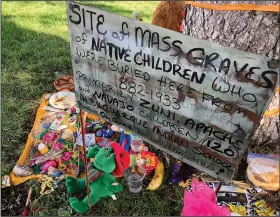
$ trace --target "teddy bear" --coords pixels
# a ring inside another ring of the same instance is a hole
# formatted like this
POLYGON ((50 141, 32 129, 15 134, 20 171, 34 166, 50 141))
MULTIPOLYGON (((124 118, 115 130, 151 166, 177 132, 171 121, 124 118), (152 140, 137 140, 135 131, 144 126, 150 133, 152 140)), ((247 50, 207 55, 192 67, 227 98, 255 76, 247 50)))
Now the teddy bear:
POLYGON ((181 26, 183 19, 184 10, 186 3, 185 1, 161 1, 158 5, 153 15, 152 22, 152 24, 158 26, 172 30, 177 32, 181 32, 181 26))
MULTIPOLYGON (((111 196, 116 193, 122 191, 122 186, 117 182, 115 177, 119 177, 123 174, 125 169, 129 167, 130 163, 130 157, 129 153, 122 148, 118 143, 113 143, 109 145, 111 146, 101 148, 97 145, 96 145, 88 149, 87 159, 94 158, 92 163, 88 163, 88 177, 90 189, 90 205, 92 206, 95 204, 103 197, 111 196)), ((76 193, 86 188, 86 178, 77 179, 67 175, 66 180, 66 185, 68 193, 76 193)), ((80 213, 85 213, 89 210, 88 197, 86 197, 80 201, 76 197, 71 197, 69 200, 71 207, 75 210, 80 213)))

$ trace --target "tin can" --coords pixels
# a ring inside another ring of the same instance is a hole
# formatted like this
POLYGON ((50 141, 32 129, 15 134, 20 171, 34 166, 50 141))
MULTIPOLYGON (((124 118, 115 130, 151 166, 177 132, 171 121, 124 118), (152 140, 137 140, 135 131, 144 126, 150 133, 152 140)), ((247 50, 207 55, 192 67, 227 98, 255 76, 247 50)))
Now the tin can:
POLYGON ((154 153, 143 151, 137 155, 137 164, 145 169, 146 173, 146 175, 150 175, 154 170, 159 162, 157 157, 154 153))

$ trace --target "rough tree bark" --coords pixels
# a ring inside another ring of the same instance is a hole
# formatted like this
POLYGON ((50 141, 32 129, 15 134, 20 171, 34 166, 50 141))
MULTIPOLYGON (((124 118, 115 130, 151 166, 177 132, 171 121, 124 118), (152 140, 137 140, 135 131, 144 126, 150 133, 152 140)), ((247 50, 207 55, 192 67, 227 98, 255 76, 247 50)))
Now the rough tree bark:
MULTIPOLYGON (((186 13, 183 22, 183 33, 194 37, 207 40, 228 47, 236 48, 245 51, 259 54, 267 56, 273 59, 279 59, 279 49, 280 41, 279 26, 279 20, 278 13, 272 12, 246 11, 217 11, 200 8, 189 5, 186 8, 186 13)), ((279 114, 272 117, 263 117, 259 126, 249 144, 253 150, 257 147, 268 148, 279 153, 280 138, 279 133, 280 129, 279 114)), ((274 97, 267 110, 272 110, 279 107, 279 93, 274 95, 274 97)), ((244 4, 244 2, 236 1, 204 1, 200 3, 223 4, 244 4)), ((249 1, 245 4, 264 4, 268 5, 279 3, 276 1, 270 1, 266 2, 256 1, 249 1)))

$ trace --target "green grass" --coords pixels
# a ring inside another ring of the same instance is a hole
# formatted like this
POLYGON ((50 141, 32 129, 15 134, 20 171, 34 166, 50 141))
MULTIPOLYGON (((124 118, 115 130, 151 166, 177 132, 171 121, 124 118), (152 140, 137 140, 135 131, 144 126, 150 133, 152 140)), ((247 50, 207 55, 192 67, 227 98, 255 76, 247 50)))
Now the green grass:
MULTIPOLYGON (((64 2, 44 2, 3 2, 2 7, 2 92, 1 159, 1 175, 8 175, 21 154, 35 118, 36 111, 42 94, 55 91, 53 81, 61 75, 72 74, 72 68, 70 58, 68 31, 66 20, 66 8, 64 2)), ((122 193, 117 195, 118 200, 114 201, 110 198, 102 199, 92 210, 92 215, 179 215, 181 211, 183 191, 180 187, 164 185, 159 189, 153 192, 145 190, 137 196, 130 194, 126 188, 122 193)), ((51 195, 40 196, 40 182, 30 181, 18 186, 2 189, 2 215, 20 215, 23 210, 29 186, 33 185, 32 210, 31 215, 58 215, 58 208, 67 209, 69 196, 66 192, 64 181, 51 195)), ((94 3, 84 2, 103 10, 129 17, 136 10, 143 12, 145 22, 151 22, 152 15, 158 2, 107 2, 103 1, 94 3)))

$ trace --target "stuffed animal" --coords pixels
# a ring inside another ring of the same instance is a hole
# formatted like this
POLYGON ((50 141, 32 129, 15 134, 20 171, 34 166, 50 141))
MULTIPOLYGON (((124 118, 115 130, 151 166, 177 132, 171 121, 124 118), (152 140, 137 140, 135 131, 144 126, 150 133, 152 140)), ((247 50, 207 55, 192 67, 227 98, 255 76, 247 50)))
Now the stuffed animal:
POLYGON ((152 22, 152 24, 158 26, 172 30, 177 32, 181 32, 180 27, 183 20, 182 13, 184 12, 184 8, 186 3, 183 1, 161 1, 158 5, 153 15, 152 22))
MULTIPOLYGON (((130 156, 128 152, 122 149, 118 143, 112 143, 110 146, 102 148, 96 145, 92 147, 88 150, 87 159, 94 158, 93 163, 88 164, 88 174, 90 190, 90 197, 91 207, 99 201, 101 197, 105 197, 110 196, 117 192, 122 191, 122 187, 116 180, 114 176, 121 176, 126 168, 130 165, 130 156)), ((86 188, 86 178, 77 179, 69 176, 66 179, 67 192, 72 193, 76 193, 81 190, 86 188)), ((75 210, 80 213, 86 213, 89 209, 88 201, 88 197, 86 197, 81 201, 74 197, 71 197, 69 200, 71 207, 75 210)))

